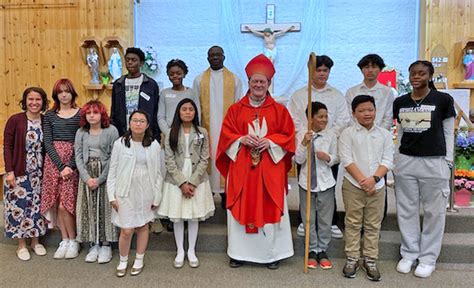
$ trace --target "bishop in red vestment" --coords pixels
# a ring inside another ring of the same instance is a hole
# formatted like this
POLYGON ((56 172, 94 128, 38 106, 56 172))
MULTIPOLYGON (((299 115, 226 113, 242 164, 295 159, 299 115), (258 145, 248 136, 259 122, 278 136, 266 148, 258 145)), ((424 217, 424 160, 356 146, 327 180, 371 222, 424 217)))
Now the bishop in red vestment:
POLYGON ((279 260, 290 257, 294 254, 286 200, 287 186, 287 174, 291 167, 291 158, 295 152, 294 125, 292 119, 285 106, 276 102, 271 96, 268 89, 275 71, 272 63, 268 58, 261 54, 250 61, 245 69, 249 80, 249 90, 243 98, 229 108, 224 120, 217 150, 216 165, 219 170, 226 179, 226 188, 227 198, 226 207, 228 211, 228 254, 231 259, 230 266, 237 267, 245 261, 267 264, 269 268, 278 268, 279 260))

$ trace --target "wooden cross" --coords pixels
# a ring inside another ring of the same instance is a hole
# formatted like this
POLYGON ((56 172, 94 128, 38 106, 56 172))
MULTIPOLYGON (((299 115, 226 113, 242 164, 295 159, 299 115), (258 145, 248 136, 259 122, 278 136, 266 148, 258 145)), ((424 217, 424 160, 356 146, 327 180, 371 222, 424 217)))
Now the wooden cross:
POLYGON ((297 23, 275 23, 275 4, 268 4, 266 7, 266 23, 260 24, 250 23, 252 24, 241 24, 240 28, 242 33, 250 33, 246 26, 253 30, 261 32, 267 28, 269 28, 274 32, 283 31, 288 29, 292 26, 294 27, 287 31, 290 32, 297 32, 301 30, 301 26, 299 22, 297 23))

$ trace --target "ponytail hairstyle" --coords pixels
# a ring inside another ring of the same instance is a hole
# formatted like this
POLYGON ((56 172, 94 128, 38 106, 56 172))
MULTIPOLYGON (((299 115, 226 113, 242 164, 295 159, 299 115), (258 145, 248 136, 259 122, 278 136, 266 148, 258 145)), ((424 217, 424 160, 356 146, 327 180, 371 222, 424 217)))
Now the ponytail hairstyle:
POLYGON ((424 60, 418 60, 414 62, 409 66, 408 70, 410 73, 410 71, 414 66, 419 64, 424 66, 428 68, 430 79, 428 83, 428 87, 431 89, 436 91, 437 90, 434 84, 434 82, 432 78, 434 74, 434 67, 430 61, 424 60))
POLYGON ((198 129, 199 123, 198 112, 197 107, 194 101, 188 98, 185 98, 179 102, 176 108, 172 124, 171 125, 169 140, 169 144, 173 152, 177 152, 178 141, 179 135, 179 131, 181 127, 182 123, 182 120, 180 116, 180 110, 183 105, 190 102, 196 112, 192 121, 192 124, 199 136, 201 134, 199 128, 198 129))
POLYGON ((150 117, 146 111, 140 109, 132 112, 129 118, 129 128, 124 134, 122 138, 122 140, 127 148, 130 148, 130 140, 132 136, 132 132, 130 128, 130 124, 132 117, 136 114, 141 114, 145 116, 147 123, 148 126, 146 130, 145 129, 145 134, 143 139, 142 142, 143 147, 149 147, 153 141, 153 135, 150 126, 150 117))
POLYGON ((176 66, 182 69, 185 76, 186 76, 188 72, 188 68, 184 61, 179 59, 172 59, 167 63, 166 70, 167 74, 172 67, 176 66))

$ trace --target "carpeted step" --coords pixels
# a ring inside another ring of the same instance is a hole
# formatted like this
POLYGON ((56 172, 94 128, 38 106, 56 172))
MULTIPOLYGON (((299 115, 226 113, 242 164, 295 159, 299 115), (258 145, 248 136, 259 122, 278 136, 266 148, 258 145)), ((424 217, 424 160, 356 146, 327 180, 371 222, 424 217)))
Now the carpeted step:
MULTIPOLYGON (((444 237, 442 250, 439 262, 448 263, 474 263, 474 233, 446 233, 444 237)), ((200 225, 197 247, 197 252, 226 253, 227 241, 227 229, 225 225, 212 223, 204 223, 200 225)), ((399 258, 400 235, 398 231, 382 231, 379 246, 380 260, 392 260, 397 261, 399 258)), ((175 251, 175 247, 174 236, 172 232, 165 231, 159 234, 150 233, 149 250, 170 251, 175 251)), ((330 258, 345 258, 344 251, 344 241, 341 239, 332 239, 328 254, 330 258)), ((57 246, 60 240, 60 234, 58 230, 51 230, 47 235, 42 238, 42 242, 49 247, 53 247, 57 246)), ((296 255, 302 256, 304 252, 304 237, 296 237, 296 228, 293 226, 293 241, 296 255)), ((1 235, 0 242, 15 245, 14 241, 1 235)), ((85 243, 82 248, 87 249, 85 243)))

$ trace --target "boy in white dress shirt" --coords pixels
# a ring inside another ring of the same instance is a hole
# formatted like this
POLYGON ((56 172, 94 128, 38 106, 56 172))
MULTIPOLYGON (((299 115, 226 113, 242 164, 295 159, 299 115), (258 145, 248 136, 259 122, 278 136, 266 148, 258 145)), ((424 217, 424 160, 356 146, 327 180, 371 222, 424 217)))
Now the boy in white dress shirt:
POLYGON ((311 178, 311 189, 310 232, 310 240, 308 268, 316 269, 318 262, 322 269, 332 269, 332 264, 326 253, 331 239, 331 228, 332 220, 335 204, 334 199, 335 187, 336 183, 331 170, 331 166, 335 165, 338 161, 337 150, 337 136, 332 130, 326 129, 328 122, 328 111, 326 105, 320 102, 312 102, 312 116, 311 129, 308 131, 300 130, 297 138, 298 140, 295 158, 296 163, 301 165, 299 177, 300 211, 303 222, 306 218, 306 210, 307 176, 311 178), (311 172, 310 176, 307 175, 307 150, 309 146, 312 150, 311 167, 311 172))
POLYGON ((346 211, 345 220, 345 251, 347 259, 343 271, 344 277, 354 278, 359 267, 359 256, 363 256, 363 268, 367 273, 368 279, 374 281, 382 280, 375 261, 378 257, 378 242, 383 214, 385 194, 384 189, 385 185, 384 177, 393 164, 393 144, 391 135, 387 130, 376 125, 375 120, 376 109, 374 97, 367 95, 360 95, 355 97, 351 104, 352 111, 356 123, 343 131, 339 139, 339 156, 345 171, 342 189, 343 199, 346 211), (362 251, 360 248, 362 225, 364 229, 363 239, 364 243, 362 251))

